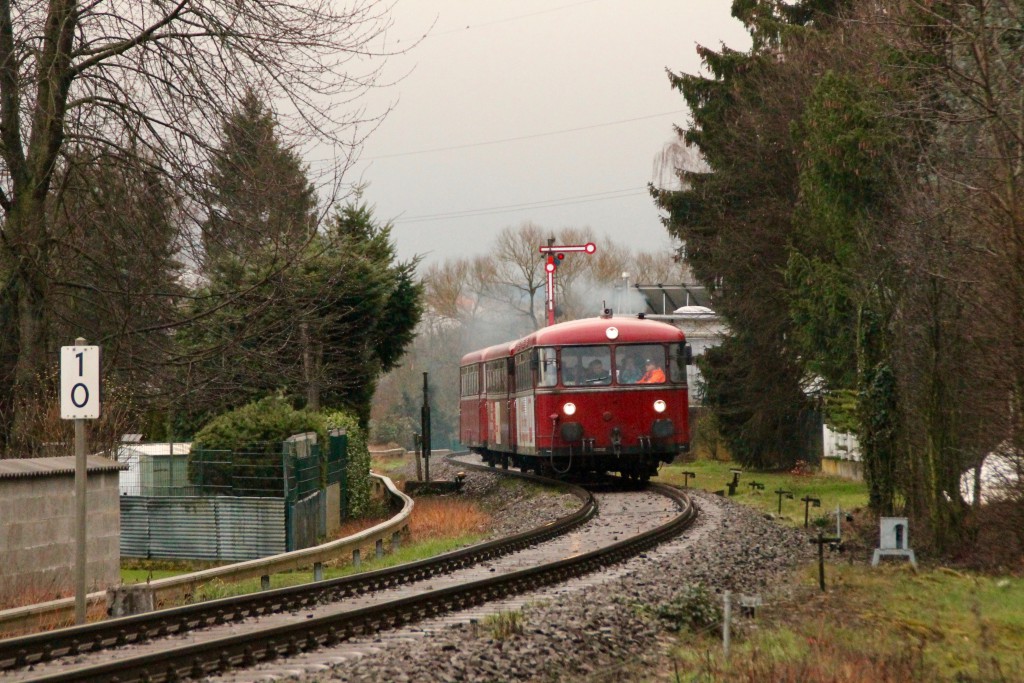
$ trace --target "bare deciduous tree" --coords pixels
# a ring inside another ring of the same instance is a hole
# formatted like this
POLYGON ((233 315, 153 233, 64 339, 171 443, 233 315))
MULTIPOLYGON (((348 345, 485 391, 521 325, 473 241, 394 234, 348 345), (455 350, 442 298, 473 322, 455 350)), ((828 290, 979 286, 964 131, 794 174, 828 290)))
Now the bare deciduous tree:
MULTIPOLYGON (((25 418, 25 406, 38 399, 54 350, 47 315, 57 287, 53 271, 63 245, 54 230, 50 206, 55 186, 71 155, 132 156, 171 179, 179 190, 194 199, 180 221, 180 249, 198 249, 197 226, 205 214, 200 202, 207 150, 230 109, 248 88, 277 104, 284 128, 307 142, 318 141, 335 150, 338 159, 332 171, 341 171, 375 122, 352 102, 376 81, 382 63, 373 59, 386 53, 387 5, 373 0, 356 0, 342 8, 329 0, 286 0, 259 3, 230 0, 155 0, 143 3, 109 0, 81 4, 72 0, 20 3, 0 0, 0 208, 3 212, 0 252, 0 288, 5 298, 4 335, 15 339, 0 374, 16 434, 25 418)), ((334 173, 320 183, 337 187, 334 173)))

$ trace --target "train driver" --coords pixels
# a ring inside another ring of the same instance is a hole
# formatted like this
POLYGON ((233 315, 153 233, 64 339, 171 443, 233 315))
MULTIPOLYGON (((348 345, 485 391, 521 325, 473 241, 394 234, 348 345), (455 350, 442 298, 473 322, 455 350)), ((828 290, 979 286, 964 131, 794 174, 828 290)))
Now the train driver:
POLYGON ((648 358, 645 362, 645 370, 644 374, 637 383, 642 384, 659 384, 666 382, 666 377, 663 369, 659 367, 655 360, 648 358))

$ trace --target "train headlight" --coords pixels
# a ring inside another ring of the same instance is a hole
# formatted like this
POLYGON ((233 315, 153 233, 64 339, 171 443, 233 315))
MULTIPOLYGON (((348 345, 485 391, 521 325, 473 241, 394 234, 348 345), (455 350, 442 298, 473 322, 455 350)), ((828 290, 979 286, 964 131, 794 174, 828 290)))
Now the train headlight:
POLYGON ((665 401, 659 399, 654 402, 653 407, 656 413, 662 413, 666 410, 667 406, 665 401))
POLYGON ((575 404, 571 402, 568 402, 563 405, 563 411, 566 416, 573 416, 576 412, 576 408, 575 404))

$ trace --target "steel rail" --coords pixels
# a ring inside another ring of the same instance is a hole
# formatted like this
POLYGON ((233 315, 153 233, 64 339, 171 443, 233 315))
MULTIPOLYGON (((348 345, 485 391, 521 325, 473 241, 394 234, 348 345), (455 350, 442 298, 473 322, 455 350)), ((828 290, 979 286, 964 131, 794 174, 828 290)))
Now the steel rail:
MULTIPOLYGON (((63 657, 87 653, 173 635, 181 635, 190 631, 246 618, 299 609, 417 581, 458 570, 517 551, 566 533, 587 521, 596 514, 597 506, 591 493, 582 488, 557 482, 581 500, 582 505, 576 511, 534 529, 422 560, 345 577, 226 598, 8 639, 0 640, 0 673, 63 657)), ((552 485, 552 480, 514 471, 501 473, 552 485)), ((472 464, 459 462, 459 466, 476 467, 472 464)))
POLYGON ((114 662, 62 672, 33 679, 40 682, 105 681, 162 683, 187 677, 200 678, 238 666, 254 666, 260 662, 311 651, 362 635, 371 635, 379 631, 546 586, 588 573, 637 554, 680 533, 691 525, 698 515, 692 500, 681 491, 654 483, 649 487, 675 500, 681 513, 672 520, 650 531, 585 554, 499 576, 428 592, 346 612, 272 628, 258 634, 236 635, 189 645, 175 650, 130 657, 114 662))

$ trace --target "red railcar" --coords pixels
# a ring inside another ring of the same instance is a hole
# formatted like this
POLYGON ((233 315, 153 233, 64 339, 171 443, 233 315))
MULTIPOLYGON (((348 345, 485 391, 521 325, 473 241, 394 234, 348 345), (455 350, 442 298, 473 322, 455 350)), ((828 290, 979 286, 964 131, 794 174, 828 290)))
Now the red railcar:
POLYGON ((460 441, 492 464, 512 465, 537 472, 619 472, 632 479, 648 479, 661 465, 689 448, 687 365, 691 359, 683 332, 668 324, 640 318, 604 316, 552 325, 515 341, 466 354, 461 360, 460 441))

